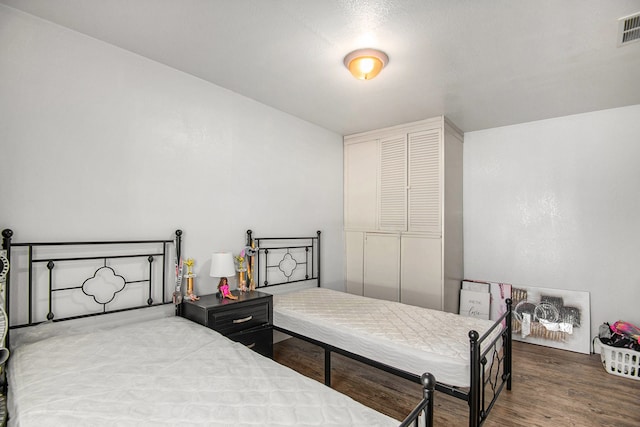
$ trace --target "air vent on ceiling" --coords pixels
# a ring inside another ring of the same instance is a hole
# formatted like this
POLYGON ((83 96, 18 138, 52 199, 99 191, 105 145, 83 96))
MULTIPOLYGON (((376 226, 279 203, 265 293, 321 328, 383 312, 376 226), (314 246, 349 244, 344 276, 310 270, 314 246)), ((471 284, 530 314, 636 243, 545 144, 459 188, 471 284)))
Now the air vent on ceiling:
POLYGON ((618 47, 626 45, 630 43, 640 41, 640 13, 636 13, 636 14, 625 17, 619 19, 618 43, 618 47))

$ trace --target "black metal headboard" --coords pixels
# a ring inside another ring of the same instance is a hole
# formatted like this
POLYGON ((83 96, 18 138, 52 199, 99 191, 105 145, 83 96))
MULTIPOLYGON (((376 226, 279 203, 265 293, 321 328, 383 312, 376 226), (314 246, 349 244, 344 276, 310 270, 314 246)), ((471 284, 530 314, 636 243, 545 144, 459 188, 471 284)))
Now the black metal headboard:
POLYGON ((5 228, 2 232, 2 246, 11 265, 12 272, 7 275, 5 286, 5 308, 11 328, 35 325, 47 321, 62 321, 173 303, 173 281, 169 282, 167 278, 181 254, 182 230, 175 230, 175 239, 106 241, 23 243, 12 243, 13 231, 5 228), (83 311, 70 314, 62 309, 63 303, 73 303, 83 311), (11 285, 11 276, 27 277, 19 283, 11 285), (22 311, 18 314, 14 313, 14 321, 10 315, 10 308, 22 311), (171 254, 171 245, 175 245, 175 251, 171 254), (59 309, 63 315, 55 314, 59 309), (12 292, 21 294, 12 296, 12 292))
POLYGON ((247 248, 253 247, 255 253, 252 258, 255 265, 251 267, 253 279, 258 288, 316 280, 319 288, 321 284, 321 266, 320 259, 321 231, 316 231, 316 236, 306 237, 253 237, 253 230, 246 230, 247 248))

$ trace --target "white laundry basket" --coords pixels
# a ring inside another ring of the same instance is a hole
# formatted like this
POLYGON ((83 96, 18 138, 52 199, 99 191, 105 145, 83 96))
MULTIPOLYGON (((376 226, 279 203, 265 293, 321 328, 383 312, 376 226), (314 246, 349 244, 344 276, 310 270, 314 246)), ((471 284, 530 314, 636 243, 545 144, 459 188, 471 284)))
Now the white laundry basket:
POLYGON ((594 340, 594 352, 600 351, 601 359, 604 369, 611 374, 633 379, 640 380, 640 352, 630 349, 614 347, 602 343, 597 336, 594 340))

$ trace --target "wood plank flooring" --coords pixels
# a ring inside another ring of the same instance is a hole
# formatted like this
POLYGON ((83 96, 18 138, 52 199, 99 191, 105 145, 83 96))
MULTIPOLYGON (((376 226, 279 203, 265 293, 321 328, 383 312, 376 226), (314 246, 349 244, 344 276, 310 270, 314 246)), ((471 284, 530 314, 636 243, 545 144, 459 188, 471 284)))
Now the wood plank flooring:
MULTIPOLYGON (((608 374, 602 367, 599 355, 587 355, 514 341, 513 346, 513 386, 511 391, 504 390, 485 423, 485 427, 506 426, 526 427, 561 426, 598 426, 635 427, 640 426, 640 381, 608 374)), ((333 353, 332 358, 332 384, 333 388, 378 411, 400 420, 406 416, 422 397, 422 390, 420 385, 333 353)), ((324 352, 321 348, 295 338, 291 338, 274 345, 274 360, 320 382, 324 381, 324 352)), ((463 401, 436 391, 434 421, 436 426, 468 426, 468 405, 463 401)))

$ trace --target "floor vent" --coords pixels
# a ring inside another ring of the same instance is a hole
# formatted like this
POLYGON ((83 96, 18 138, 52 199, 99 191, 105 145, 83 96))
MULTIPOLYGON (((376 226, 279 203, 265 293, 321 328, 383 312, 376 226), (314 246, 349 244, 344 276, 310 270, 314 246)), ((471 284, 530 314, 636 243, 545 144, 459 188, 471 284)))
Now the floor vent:
POLYGON ((636 14, 625 17, 619 19, 618 46, 624 46, 630 43, 640 41, 640 13, 636 13, 636 14))

